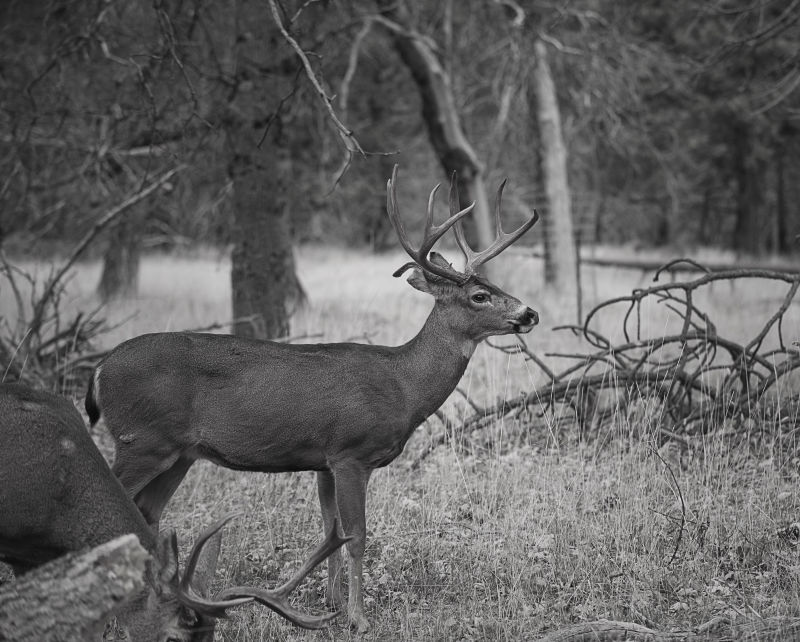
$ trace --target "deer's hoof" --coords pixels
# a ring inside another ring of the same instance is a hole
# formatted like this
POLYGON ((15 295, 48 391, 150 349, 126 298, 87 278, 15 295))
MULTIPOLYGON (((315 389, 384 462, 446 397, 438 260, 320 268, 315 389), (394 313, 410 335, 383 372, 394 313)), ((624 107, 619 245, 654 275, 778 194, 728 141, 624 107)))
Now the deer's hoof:
POLYGON ((357 611, 348 613, 349 622, 351 628, 356 630, 356 632, 360 634, 366 633, 371 629, 370 624, 362 611, 357 611))
POLYGON ((345 601, 343 600, 341 592, 335 591, 326 594, 325 601, 326 606, 334 610, 342 610, 345 605, 345 601))

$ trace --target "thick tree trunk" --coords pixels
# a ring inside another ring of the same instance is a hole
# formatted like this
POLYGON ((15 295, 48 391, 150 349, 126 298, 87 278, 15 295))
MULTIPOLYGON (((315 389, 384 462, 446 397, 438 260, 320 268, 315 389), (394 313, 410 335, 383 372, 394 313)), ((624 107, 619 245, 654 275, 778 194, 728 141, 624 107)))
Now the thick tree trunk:
MULTIPOLYGON (((283 96, 288 95, 295 75, 291 69, 264 74, 253 67, 267 52, 279 51, 281 43, 265 3, 228 0, 235 19, 228 15, 220 15, 228 30, 234 32, 228 40, 221 63, 230 79, 244 74, 252 81, 253 87, 245 92, 237 92, 233 103, 226 105, 226 146, 229 172, 233 182, 233 202, 232 303, 235 335, 264 339, 285 336, 289 331, 289 319, 293 310, 305 297, 296 275, 289 221, 292 181, 290 143, 279 102, 283 96), (248 33, 248 38, 237 38, 237 34, 248 33)), ((303 126, 294 122, 291 127, 303 126)))
POLYGON ((237 139, 239 151, 235 155, 230 167, 234 187, 233 192, 234 214, 232 268, 233 313, 237 321, 234 327, 236 336, 260 338, 275 338, 288 335, 291 309, 299 295, 289 227, 287 198, 288 160, 279 161, 276 157, 280 154, 285 157, 288 152, 273 145, 261 150, 256 148, 257 141, 250 138, 246 132, 228 133, 231 138, 237 139))
POLYGON ((128 534, 83 553, 71 553, 42 566, 0 587, 0 640, 13 640, 17 642, 84 642, 88 640, 99 640, 105 624, 126 601, 140 594, 145 585, 146 566, 149 556, 134 534, 128 534))
POLYGON ((574 240, 570 192, 568 186, 566 149, 563 139, 559 109, 545 44, 540 39, 535 42, 536 64, 534 75, 535 96, 538 130, 542 148, 541 159, 548 203, 544 217, 545 247, 545 282, 563 291, 574 291, 576 284, 576 252, 574 240))
POLYGON ((101 278, 98 287, 98 295, 102 301, 106 302, 114 298, 122 298, 128 296, 135 296, 138 289, 138 277, 140 261, 140 231, 144 218, 144 213, 140 204, 131 212, 118 221, 110 232, 108 246, 104 254, 101 278))
POLYGON ((494 233, 481 164, 463 129, 453 95, 451 79, 434 52, 423 38, 410 27, 405 6, 400 3, 377 0, 378 5, 386 16, 402 27, 392 31, 395 48, 403 62, 409 70, 419 90, 422 106, 422 115, 432 147, 448 178, 453 171, 457 172, 459 197, 463 207, 474 200, 475 206, 471 218, 473 225, 467 223, 465 230, 468 239, 473 246, 486 247, 494 241, 494 233))

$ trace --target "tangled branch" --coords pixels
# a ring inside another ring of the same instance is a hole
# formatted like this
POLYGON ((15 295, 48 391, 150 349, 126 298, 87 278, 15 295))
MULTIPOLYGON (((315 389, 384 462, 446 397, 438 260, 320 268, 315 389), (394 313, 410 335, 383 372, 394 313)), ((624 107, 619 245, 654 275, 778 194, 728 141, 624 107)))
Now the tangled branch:
MULTIPOLYGON (((564 325, 554 330, 570 333, 582 340, 588 349, 573 353, 548 353, 546 357, 571 360, 572 364, 560 370, 553 369, 520 338, 512 346, 492 346, 506 353, 520 353, 544 375, 546 382, 530 391, 476 410, 459 428, 461 436, 490 425, 501 418, 531 410, 542 416, 559 408, 571 408, 582 432, 589 427, 598 428, 609 423, 637 399, 656 398, 661 402, 662 413, 659 431, 665 436, 681 440, 686 433, 719 425, 727 419, 752 417, 770 406, 763 401, 792 373, 800 370, 800 351, 792 343, 798 336, 785 337, 784 319, 800 287, 800 274, 762 269, 737 269, 705 273, 693 280, 665 283, 634 290, 630 294, 601 302, 588 313, 582 325, 564 325), (787 287, 780 304, 757 331, 744 343, 720 334, 716 324, 698 303, 698 291, 714 282, 743 279, 785 283, 787 287), (679 327, 678 331, 660 336, 645 336, 642 327, 642 307, 645 302, 659 304, 679 327), (623 308, 620 330, 624 341, 615 343, 598 328, 600 314, 619 306, 623 308), (765 349, 767 337, 777 346, 765 349)), ((446 422, 446 433, 430 445, 423 457, 456 434, 452 422, 446 422)), ((678 259, 661 267, 653 276, 656 283, 664 271, 685 259, 678 259)))

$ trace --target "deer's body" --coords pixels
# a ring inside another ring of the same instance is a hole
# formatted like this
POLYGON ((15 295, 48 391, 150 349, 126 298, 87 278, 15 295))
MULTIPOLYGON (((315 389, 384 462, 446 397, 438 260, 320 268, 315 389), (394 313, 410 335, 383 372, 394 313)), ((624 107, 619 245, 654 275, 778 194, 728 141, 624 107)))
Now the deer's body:
POLYGON ((144 547, 152 552, 155 548, 155 535, 137 510, 93 443, 78 412, 68 400, 18 384, 0 384, 0 554, 0 560, 9 563, 17 573, 24 572, 70 552, 96 546, 128 533, 135 533, 144 547))
POLYGON ((219 543, 217 533, 228 519, 222 520, 202 535, 191 553, 185 578, 179 578, 175 532, 155 534, 93 443, 79 413, 67 399, 18 384, 0 384, 0 561, 9 563, 18 575, 72 551, 93 547, 133 532, 151 556, 148 572, 148 586, 117 612, 118 621, 128 637, 136 642, 187 641, 212 641, 215 618, 224 616, 226 608, 258 600, 301 626, 320 628, 331 616, 309 617, 289 607, 285 597, 311 567, 344 542, 334 531, 294 579, 274 592, 240 586, 227 589, 215 601, 206 597, 217 562, 219 543), (216 543, 203 548, 210 538, 216 543))
MULTIPOLYGON (((395 272, 395 277, 412 268, 409 284, 435 298, 434 307, 420 332, 408 343, 395 347, 352 344, 292 345, 227 336, 172 333, 144 335, 121 344, 97 367, 87 394, 86 408, 93 423, 102 415, 116 443, 115 473, 150 523, 157 523, 165 506, 195 459, 204 458, 233 469, 267 472, 317 470, 318 492, 326 530, 340 517, 350 555, 348 612, 351 623, 361 631, 367 630, 361 583, 366 532, 365 511, 366 489, 372 470, 391 463, 402 451, 411 434, 455 389, 478 343, 489 336, 530 331, 538 320, 537 313, 472 271, 504 249, 535 223, 536 215, 513 234, 503 234, 499 222, 499 191, 497 211, 498 240, 480 255, 468 250, 458 227, 456 237, 469 261, 465 273, 457 272, 438 254, 428 255, 432 245, 472 207, 458 212, 455 184, 451 183, 451 218, 440 227, 432 224, 434 190, 430 196, 425 238, 419 251, 410 246, 397 214, 393 177, 389 184, 388 210, 403 245, 415 261, 395 272)), ((329 558, 328 602, 338 606, 342 601, 339 555, 329 558)))
MULTIPOLYGON (((387 465, 401 453, 413 430, 443 403, 463 374, 469 357, 419 336, 404 346, 390 347, 355 344, 296 345, 241 339, 224 335, 165 333, 139 336, 118 346, 95 373, 94 394, 118 446, 116 467, 126 487, 136 496, 155 471, 163 472, 180 458, 203 458, 234 469, 267 472, 330 470, 345 459, 372 469, 387 465), (166 439, 172 446, 163 460, 151 447, 166 439), (126 433, 135 436, 126 444, 126 433)), ((146 504, 147 516, 157 518, 146 504)))

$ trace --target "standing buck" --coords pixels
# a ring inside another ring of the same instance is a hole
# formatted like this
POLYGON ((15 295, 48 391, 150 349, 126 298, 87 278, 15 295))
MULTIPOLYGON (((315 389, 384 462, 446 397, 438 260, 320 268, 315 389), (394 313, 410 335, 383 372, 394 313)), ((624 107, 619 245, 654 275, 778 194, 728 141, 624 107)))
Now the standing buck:
MULTIPOLYGON (((143 335, 121 344, 96 368, 87 391, 86 409, 93 424, 102 415, 116 443, 115 473, 150 523, 157 523, 165 505, 195 460, 202 458, 233 469, 266 472, 316 470, 324 528, 330 529, 338 515, 349 540, 348 613, 351 624, 363 632, 370 627, 364 613, 362 589, 362 560, 365 544, 365 495, 371 472, 390 463, 400 454, 414 430, 444 402, 456 387, 478 343, 489 336, 529 332, 538 321, 537 313, 477 274, 477 269, 520 238, 539 219, 536 214, 512 234, 503 234, 500 223, 501 184, 495 210, 498 238, 488 249, 476 254, 466 244, 459 222, 474 206, 460 210, 454 180, 450 188, 450 218, 441 225, 433 225, 434 199, 438 186, 430 193, 424 237, 419 249, 413 248, 400 221, 396 198, 396 166, 387 186, 387 212, 404 249, 414 260, 393 273, 397 278, 410 269, 409 284, 435 298, 434 307, 420 332, 406 344, 394 347, 348 343, 293 345, 210 334, 166 333, 143 335), (452 226, 467 262, 463 273, 452 268, 432 247, 452 226)), ((327 601, 336 607, 342 604, 339 554, 329 559, 327 601)))
POLYGON ((92 441, 78 412, 68 400, 18 384, 0 384, 0 561, 9 563, 18 575, 69 552, 99 545, 131 532, 151 554, 147 589, 123 606, 117 616, 119 625, 133 642, 212 641, 215 618, 225 617, 226 609, 256 600, 293 622, 307 628, 322 628, 335 614, 309 616, 289 606, 288 595, 313 567, 344 543, 333 525, 327 538, 290 581, 273 591, 252 587, 229 587, 212 599, 206 597, 216 565, 219 548, 219 531, 231 517, 219 521, 200 536, 189 556, 183 576, 179 577, 177 541, 174 531, 155 535, 92 441), (212 538, 213 545, 204 546, 212 538))

